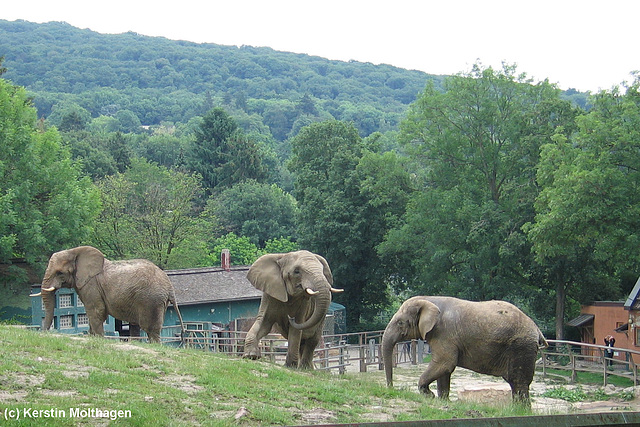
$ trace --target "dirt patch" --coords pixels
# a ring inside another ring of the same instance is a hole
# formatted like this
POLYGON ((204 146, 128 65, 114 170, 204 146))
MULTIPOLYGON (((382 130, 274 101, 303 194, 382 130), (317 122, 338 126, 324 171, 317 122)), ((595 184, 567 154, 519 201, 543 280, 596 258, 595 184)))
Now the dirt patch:
POLYGON ((180 390, 186 393, 191 395, 204 390, 204 387, 195 384, 196 380, 196 377, 189 375, 168 375, 158 379, 159 382, 170 386, 180 390))
MULTIPOLYGON (((625 388, 609 385, 605 387, 596 385, 574 385, 555 379, 543 378, 541 374, 536 374, 530 388, 533 412, 540 415, 551 414, 584 413, 629 411, 640 411, 640 399, 636 398, 630 401, 625 401, 612 396, 622 393, 640 395, 640 387, 631 387, 625 388), (579 387, 587 393, 601 391, 612 397, 608 400, 589 402, 570 402, 560 399, 544 397, 545 391, 562 386, 569 391, 579 387)), ((479 374, 463 368, 456 368, 451 379, 450 400, 458 400, 467 390, 472 390, 482 403, 493 404, 505 404, 505 399, 495 399, 498 394, 510 396, 510 388, 502 378, 479 374)), ((419 394, 417 383, 421 373, 425 370, 427 365, 423 364, 418 366, 402 365, 394 369, 394 387, 409 390, 419 394)), ((369 367, 369 372, 356 375, 366 375, 383 384, 387 383, 383 372, 369 367)), ((435 393, 435 383, 430 386, 435 393)), ((388 402, 384 406, 391 406, 388 402)))

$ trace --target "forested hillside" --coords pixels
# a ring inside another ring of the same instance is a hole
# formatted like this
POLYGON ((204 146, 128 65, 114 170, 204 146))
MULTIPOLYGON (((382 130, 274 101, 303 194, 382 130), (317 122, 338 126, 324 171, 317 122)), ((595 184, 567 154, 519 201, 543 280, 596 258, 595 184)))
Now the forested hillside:
POLYGON ((294 131, 315 118, 354 121, 362 136, 396 128, 406 108, 431 79, 439 85, 440 78, 417 71, 410 71, 385 65, 338 61, 247 46, 238 47, 175 41, 159 37, 149 37, 130 32, 116 35, 101 34, 59 22, 41 24, 19 21, 0 20, 0 54, 5 56, 6 78, 32 91, 39 116, 48 118, 58 109, 69 103, 77 104, 89 111, 93 117, 133 114, 143 126, 157 125, 163 122, 184 123, 218 105, 232 109, 246 129, 269 134, 281 142, 294 131))
POLYGON ((327 258, 337 285, 346 290, 335 299, 346 305, 348 329, 381 328, 405 297, 420 294, 442 294, 476 300, 505 299, 521 307, 551 336, 564 337, 564 322, 589 300, 625 298, 640 273, 639 218, 640 77, 621 89, 589 96, 572 90, 563 92, 548 81, 535 82, 513 63, 497 69, 479 64, 454 76, 438 77, 383 65, 335 61, 260 48, 188 43, 131 34, 103 35, 61 23, 0 22, 0 265, 0 297, 7 305, 28 307, 28 280, 13 262, 20 259, 37 274, 54 251, 83 244, 95 245, 111 259, 146 257, 166 269, 218 265, 221 249, 229 248, 233 264, 251 264, 260 254, 306 248, 327 258))

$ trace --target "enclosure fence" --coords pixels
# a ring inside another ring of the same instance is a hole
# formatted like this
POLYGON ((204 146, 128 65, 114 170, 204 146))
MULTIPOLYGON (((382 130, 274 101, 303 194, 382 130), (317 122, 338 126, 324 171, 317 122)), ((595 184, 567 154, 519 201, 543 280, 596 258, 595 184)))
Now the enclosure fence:
MULTIPOLYGON (((611 375, 628 378, 638 385, 639 369, 633 357, 640 361, 640 351, 578 342, 559 340, 547 340, 549 347, 540 350, 536 368, 545 377, 558 377, 570 382, 577 382, 579 372, 602 373, 603 383, 606 386, 611 375), (614 350, 614 357, 607 357, 606 350, 614 350)), ((340 374, 347 371, 366 372, 371 369, 383 370, 382 349, 382 337, 384 330, 330 335, 324 335, 315 352, 313 361, 315 369, 324 370, 334 370, 340 374)), ((160 342, 165 344, 242 357, 247 332, 220 330, 198 329, 199 323, 185 322, 186 334, 182 338, 179 325, 164 327, 160 342)), ((420 340, 413 340, 397 343, 393 353, 393 366, 406 365, 416 365, 428 362, 430 350, 428 344, 420 340)), ((264 359, 283 364, 286 358, 288 341, 280 335, 270 334, 260 340, 261 355, 264 359)), ((122 340, 147 340, 143 337, 110 337, 122 340)))

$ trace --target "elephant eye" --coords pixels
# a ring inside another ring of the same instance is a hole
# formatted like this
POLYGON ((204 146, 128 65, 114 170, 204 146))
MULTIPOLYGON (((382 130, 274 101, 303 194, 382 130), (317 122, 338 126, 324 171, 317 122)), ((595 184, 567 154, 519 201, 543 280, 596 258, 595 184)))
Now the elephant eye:
POLYGON ((299 268, 295 268, 293 272, 295 275, 299 275, 300 274, 300 270, 299 268))

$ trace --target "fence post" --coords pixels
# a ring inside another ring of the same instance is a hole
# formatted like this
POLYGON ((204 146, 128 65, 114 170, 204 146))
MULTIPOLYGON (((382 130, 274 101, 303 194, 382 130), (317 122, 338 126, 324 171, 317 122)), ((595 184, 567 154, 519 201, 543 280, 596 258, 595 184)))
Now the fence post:
POLYGON ((418 339, 417 344, 417 364, 422 364, 424 360, 425 354, 425 345, 424 341, 418 339))
POLYGON ((570 351, 569 355, 570 357, 571 365, 572 369, 571 378, 570 382, 573 384, 574 383, 577 381, 576 360, 575 355, 570 351))
POLYGON ((358 334, 359 340, 359 354, 360 372, 366 372, 365 352, 364 343, 364 338, 363 334, 358 334))
POLYGON ((413 365, 417 365, 416 345, 416 340, 412 340, 411 343, 410 350, 410 354, 411 364, 413 365))
POLYGON ((603 385, 606 386, 607 384, 607 362, 606 353, 603 351, 602 350, 603 355, 603 359, 602 357, 603 363, 603 385))

